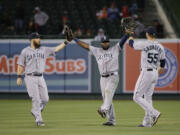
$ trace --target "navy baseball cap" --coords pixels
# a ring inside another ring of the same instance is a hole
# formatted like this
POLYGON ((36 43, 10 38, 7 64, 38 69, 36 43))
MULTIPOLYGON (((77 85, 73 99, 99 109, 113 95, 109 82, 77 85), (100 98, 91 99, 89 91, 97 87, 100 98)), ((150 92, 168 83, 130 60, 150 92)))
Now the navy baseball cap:
POLYGON ((104 42, 109 42, 109 38, 106 36, 105 36, 101 38, 101 42, 103 43, 104 42))
POLYGON ((156 33, 156 29, 154 27, 150 26, 148 27, 146 27, 148 28, 144 31, 151 35, 155 35, 156 33))
POLYGON ((33 32, 35 33, 31 33, 29 36, 29 39, 32 40, 33 39, 40 38, 40 36, 37 32, 33 32))

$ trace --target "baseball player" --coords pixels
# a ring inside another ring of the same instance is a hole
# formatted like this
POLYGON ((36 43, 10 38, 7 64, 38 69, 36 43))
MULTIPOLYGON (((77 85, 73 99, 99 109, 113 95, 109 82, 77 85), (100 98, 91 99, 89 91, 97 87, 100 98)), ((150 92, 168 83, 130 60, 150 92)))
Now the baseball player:
POLYGON ((90 51, 91 54, 94 55, 98 64, 99 71, 101 76, 100 80, 100 84, 102 96, 103 98, 103 102, 102 106, 98 109, 98 113, 100 114, 102 118, 108 117, 108 121, 105 123, 103 123, 103 125, 108 126, 115 126, 115 113, 112 101, 116 89, 118 85, 119 79, 118 71, 119 69, 119 61, 118 56, 120 52, 123 48, 123 46, 127 39, 128 39, 128 35, 125 34, 122 38, 120 42, 119 42, 115 45, 111 47, 109 41, 108 37, 104 36, 101 40, 101 48, 95 47, 84 42, 76 38, 74 38, 74 40, 78 45, 87 50, 90 51))
POLYGON ((158 74, 160 74, 164 72, 165 60, 165 53, 164 48, 155 38, 156 31, 153 27, 149 26, 146 31, 146 36, 147 40, 145 41, 134 42, 133 37, 129 37, 129 45, 136 50, 141 50, 141 72, 139 77, 136 83, 133 99, 136 103, 140 105, 145 111, 145 116, 143 121, 141 125, 138 125, 138 127, 150 127, 154 126, 157 122, 159 117, 160 117, 161 113, 153 107, 152 102, 152 96, 156 83, 158 79, 158 74))
POLYGON ((51 55, 54 55, 65 47, 68 42, 69 41, 66 41, 55 47, 41 47, 40 39, 40 35, 37 33, 33 33, 29 35, 30 42, 30 46, 23 49, 20 55, 18 60, 17 77, 17 85, 21 85, 22 83, 22 75, 23 71, 25 72, 25 76, 24 80, 26 85, 28 94, 31 99, 32 97, 32 108, 31 112, 35 119, 37 126, 43 126, 45 125, 43 121, 41 113, 43 110, 49 99, 47 87, 46 83, 44 79, 43 74, 45 66, 46 58, 51 55))

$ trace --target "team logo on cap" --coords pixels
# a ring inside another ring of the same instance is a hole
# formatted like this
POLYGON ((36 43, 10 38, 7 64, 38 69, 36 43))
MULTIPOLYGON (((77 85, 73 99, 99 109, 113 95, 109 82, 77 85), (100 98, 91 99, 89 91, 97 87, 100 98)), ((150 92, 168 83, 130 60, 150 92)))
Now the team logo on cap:
POLYGON ((170 49, 165 48, 166 62, 165 69, 165 73, 161 74, 159 77, 158 81, 156 85, 156 87, 164 87, 168 86, 171 82, 173 82, 176 77, 178 70, 178 64, 177 59, 176 57, 170 49))

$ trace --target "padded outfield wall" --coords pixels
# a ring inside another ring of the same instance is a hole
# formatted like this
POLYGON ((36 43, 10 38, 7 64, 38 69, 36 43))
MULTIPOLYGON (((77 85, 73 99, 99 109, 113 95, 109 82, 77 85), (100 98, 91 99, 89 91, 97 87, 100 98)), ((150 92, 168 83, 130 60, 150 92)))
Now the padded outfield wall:
MULTIPOLYGON (((94 57, 90 55, 87 51, 81 48, 72 42, 72 43, 68 45, 63 50, 56 54, 56 58, 52 57, 47 58, 44 76, 46 80, 48 87, 49 93, 89 93, 96 94, 100 93, 99 78, 99 73, 96 62, 94 57)), ((0 92, 16 93, 18 92, 25 93, 26 89, 24 84, 20 87, 16 86, 16 77, 17 63, 18 57, 22 49, 30 45, 28 40, 0 40, 0 47, 1 45, 0 54, 0 92)), ((166 57, 167 59, 165 69, 165 73, 161 75, 158 81, 155 92, 158 93, 171 93, 176 94, 180 93, 180 79, 179 73, 180 51, 180 40, 174 39, 164 39, 159 41, 165 46, 166 57)), ((140 70, 140 52, 134 50, 126 45, 124 49, 120 54, 119 59, 119 63, 120 71, 119 69, 120 82, 117 89, 116 94, 126 93, 132 93, 134 89, 135 83, 138 77, 140 70)), ((62 40, 41 40, 42 46, 55 46, 64 41, 62 40)), ((95 46, 100 47, 99 43, 89 39, 84 41, 95 46)), ((111 45, 113 45, 119 41, 117 40, 111 40, 111 45)))

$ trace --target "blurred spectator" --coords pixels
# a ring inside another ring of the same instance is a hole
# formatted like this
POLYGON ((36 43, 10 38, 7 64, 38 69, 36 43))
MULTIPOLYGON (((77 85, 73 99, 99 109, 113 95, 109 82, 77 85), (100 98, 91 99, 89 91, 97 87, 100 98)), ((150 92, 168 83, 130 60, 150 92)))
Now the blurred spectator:
POLYGON ((68 22, 68 16, 67 18, 68 14, 68 11, 66 9, 63 13, 62 20, 62 24, 67 24, 68 22))
POLYGON ((78 37, 81 37, 82 35, 82 31, 80 27, 75 31, 75 35, 78 37))
POLYGON ((2 18, 1 25, 1 33, 2 31, 7 34, 12 34, 14 31, 14 27, 12 21, 12 19, 10 19, 9 15, 6 13, 5 12, 2 18))
POLYGON ((143 12, 145 7, 145 0, 137 0, 138 11, 139 10, 141 12, 143 12))
POLYGON ((98 32, 94 39, 96 41, 101 41, 102 37, 106 36, 104 35, 104 31, 101 27, 98 31, 98 32))
POLYGON ((46 24, 49 18, 49 17, 45 12, 41 11, 39 7, 35 7, 34 14, 35 12, 34 18, 36 30, 38 32, 41 34, 45 34, 46 32, 46 24))
POLYGON ((60 31, 59 35, 61 36, 64 35, 65 31, 65 26, 68 24, 64 23, 60 25, 60 31))
POLYGON ((4 14, 3 13, 3 7, 0 3, 0 15, 4 14))
POLYGON ((139 20, 139 19, 137 15, 133 15, 133 17, 137 25, 137 28, 135 30, 135 35, 138 37, 143 37, 144 27, 144 26, 139 20))
POLYGON ((66 24, 68 19, 67 16, 63 15, 65 16, 62 16, 62 20, 63 24, 66 24))
POLYGON ((65 27, 67 24, 68 19, 67 16, 63 15, 61 21, 59 28, 60 31, 60 35, 64 35, 65 27))
POLYGON ((36 31, 34 21, 33 23, 33 19, 32 19, 28 22, 27 31, 26 29, 27 34, 31 33, 36 31))
POLYGON ((111 4, 110 8, 108 8, 108 18, 111 20, 117 19, 121 16, 119 16, 119 12, 118 8, 115 7, 115 3, 114 2, 112 3, 111 4))
POLYGON ((137 8, 138 10, 137 3, 133 2, 135 3, 132 3, 131 7, 129 9, 130 14, 133 15, 137 13, 137 8))
POLYGON ((129 16, 129 10, 127 5, 126 4, 122 6, 121 17, 124 18, 129 16))
POLYGON ((99 20, 103 19, 107 19, 108 17, 107 7, 105 6, 104 5, 103 9, 96 13, 97 19, 99 20))
POLYGON ((24 9, 22 5, 18 4, 17 4, 16 8, 15 12, 16 10, 15 15, 15 30, 16 34, 22 34, 22 33, 24 26, 24 9))
POLYGON ((154 26, 156 29, 156 34, 157 38, 163 38, 164 36, 164 29, 162 24, 160 24, 158 20, 154 20, 153 23, 154 21, 154 26))
POLYGON ((2 25, 3 13, 3 7, 0 3, 0 27, 2 25))
POLYGON ((65 27, 67 24, 69 27, 68 17, 67 16, 68 12, 65 10, 63 13, 63 15, 61 19, 61 21, 59 25, 59 29, 60 33, 59 34, 60 36, 64 35, 65 27))
POLYGON ((86 35, 89 39, 92 35, 91 32, 91 29, 87 29, 86 34, 86 35))

